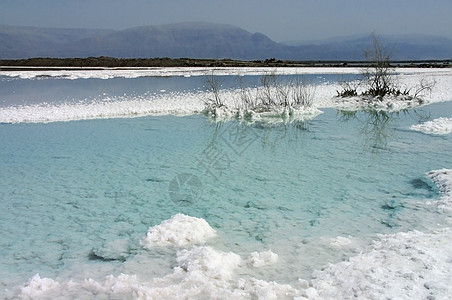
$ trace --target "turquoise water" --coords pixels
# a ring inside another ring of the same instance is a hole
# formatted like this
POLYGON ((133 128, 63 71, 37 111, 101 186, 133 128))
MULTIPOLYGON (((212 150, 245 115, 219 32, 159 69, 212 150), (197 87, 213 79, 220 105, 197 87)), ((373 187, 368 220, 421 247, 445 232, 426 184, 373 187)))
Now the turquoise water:
POLYGON ((443 222, 443 215, 425 204, 426 200, 440 198, 437 190, 424 175, 428 171, 452 166, 452 136, 430 136, 409 130, 409 126, 429 118, 452 117, 452 101, 432 105, 398 114, 361 112, 351 115, 328 109, 311 121, 271 125, 260 123, 248 125, 235 122, 213 123, 201 115, 181 117, 167 116, 62 122, 43 124, 0 124, 0 202, 3 208, 0 214, 0 287, 4 289, 22 283, 38 272, 42 277, 61 278, 100 278, 125 271, 154 277, 168 274, 174 265, 174 251, 147 253, 145 258, 139 242, 149 227, 155 225, 177 213, 203 218, 218 232, 218 237, 208 243, 218 248, 246 256, 251 252, 270 249, 281 257, 278 265, 264 270, 260 276, 267 279, 291 282, 309 274, 327 262, 337 262, 356 253, 357 249, 335 249, 328 241, 338 236, 356 238, 358 246, 366 245, 376 234, 431 228, 443 222), (127 240, 127 248, 121 254, 103 257, 100 253, 105 244, 116 240, 127 240), (185 193, 172 183, 177 178, 186 178, 185 173, 196 179, 185 193))

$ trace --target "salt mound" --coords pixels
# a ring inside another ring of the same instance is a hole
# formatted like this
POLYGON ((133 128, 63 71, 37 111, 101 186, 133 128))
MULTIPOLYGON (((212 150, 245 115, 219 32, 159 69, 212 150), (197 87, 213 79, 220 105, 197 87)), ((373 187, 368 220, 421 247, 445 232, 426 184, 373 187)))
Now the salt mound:
POLYGON ((248 260, 248 264, 254 267, 260 267, 268 265, 275 264, 276 263, 278 259, 278 255, 274 253, 270 250, 266 251, 260 252, 252 252, 249 257, 248 260))
POLYGON ((452 118, 439 118, 434 120, 426 122, 421 124, 413 125, 409 128, 412 130, 419 131, 425 134, 439 135, 443 135, 450 134, 452 131, 452 118))
POLYGON ((224 280, 231 280, 233 271, 238 267, 241 262, 240 256, 231 252, 228 253, 217 251, 210 247, 196 247, 190 250, 185 249, 179 252, 177 258, 177 262, 181 270, 176 270, 177 273, 182 270, 191 274, 196 274, 196 276, 206 276, 206 280, 213 278, 224 280))
POLYGON ((40 296, 48 291, 50 291, 56 289, 60 287, 60 284, 52 279, 48 278, 43 278, 41 279, 39 274, 37 274, 30 278, 29 280, 24 286, 20 288, 22 298, 27 297, 31 297, 29 298, 33 299, 40 296))
POLYGON ((176 214, 168 220, 163 221, 158 225, 150 227, 144 239, 143 237, 141 243, 145 248, 173 246, 179 247, 191 244, 202 244, 206 242, 206 240, 216 235, 215 230, 209 226, 209 225, 204 219, 200 218, 192 217, 181 214, 176 214))

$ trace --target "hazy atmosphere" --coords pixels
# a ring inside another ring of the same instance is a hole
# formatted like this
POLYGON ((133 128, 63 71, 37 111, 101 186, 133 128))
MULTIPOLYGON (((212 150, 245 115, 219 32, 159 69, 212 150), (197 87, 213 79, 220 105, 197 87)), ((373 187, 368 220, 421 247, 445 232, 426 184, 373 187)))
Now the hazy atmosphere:
POLYGON ((146 25, 159 25, 179 22, 200 21, 235 25, 251 32, 262 32, 277 42, 299 40, 308 41, 325 39, 334 37, 368 33, 375 31, 381 34, 404 34, 419 33, 452 38, 450 17, 452 13, 452 0, 422 1, 418 0, 376 1, 335 1, 331 0, 311 1, 290 0, 286 1, 253 0, 245 1, 234 0, 230 1, 205 0, 193 1, 153 1, 133 0, 129 1, 107 0, 92 1, 44 0, 40 1, 8 0, 0 0, 0 24, 26 26, 78 28, 121 29, 146 25))

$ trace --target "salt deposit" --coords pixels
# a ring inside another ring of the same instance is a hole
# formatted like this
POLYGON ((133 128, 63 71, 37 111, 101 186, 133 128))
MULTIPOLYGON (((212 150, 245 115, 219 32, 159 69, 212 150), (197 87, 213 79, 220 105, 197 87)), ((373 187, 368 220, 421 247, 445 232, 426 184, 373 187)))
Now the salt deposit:
POLYGON ((245 121, 245 122, 250 124, 256 122, 264 122, 269 124, 288 123, 295 120, 300 121, 306 121, 311 120, 323 112, 315 107, 285 108, 284 107, 274 108, 265 112, 258 112, 252 109, 246 110, 245 111, 239 108, 231 108, 226 106, 215 108, 213 111, 205 113, 214 120, 220 122, 231 120, 245 121))
POLYGON ((214 229, 210 227, 208 223, 203 219, 188 216, 181 214, 176 214, 168 220, 163 221, 161 224, 149 228, 145 238, 141 242, 144 247, 149 248, 156 247, 175 246, 179 247, 192 244, 203 244, 210 238, 214 237, 216 234, 214 229))
POLYGON ((381 99, 366 96, 362 97, 344 97, 346 98, 338 97, 335 100, 335 107, 339 109, 348 110, 353 110, 370 109, 382 111, 387 111, 391 112, 403 110, 403 109, 414 108, 426 104, 426 101, 419 98, 414 98, 410 96, 394 96, 386 96, 381 99))
MULTIPOLYGON (((59 282, 49 278, 41 278, 38 273, 26 283, 10 292, 8 297, 31 298, 90 298, 94 297, 132 299, 179 299, 184 298, 225 299, 340 299, 356 297, 366 299, 399 298, 406 299, 434 297, 444 299, 452 296, 452 287, 449 283, 452 276, 451 260, 452 256, 452 232, 447 228, 430 233, 416 231, 386 235, 381 235, 380 239, 375 241, 371 250, 353 257, 346 261, 330 265, 321 270, 314 271, 312 280, 300 279, 298 283, 290 285, 239 275, 244 265, 240 256, 234 253, 219 251, 209 246, 202 246, 179 250, 177 254, 177 264, 172 273, 160 278, 151 279, 125 274, 107 276, 102 282, 89 279, 77 282, 72 280, 59 282)), ((150 229, 146 242, 157 240, 157 244, 186 244, 195 240, 204 241, 193 229, 212 231, 205 220, 177 214, 170 219, 150 229), (178 234, 183 223, 192 229, 182 234, 178 234), (168 238, 168 231, 176 231, 177 233, 168 238), (181 239, 183 243, 175 242, 176 236, 181 239), (159 233, 162 237, 157 239, 159 233)), ((256 267, 277 263, 277 255, 269 250, 250 254, 247 264, 256 267)), ((446 178, 438 174, 445 174, 443 170, 435 173, 441 178, 437 180, 446 192, 450 195, 451 179, 449 174, 446 178)))
POLYGON ((41 123, 89 119, 120 118, 129 118, 150 115, 182 115, 193 114, 201 111, 204 107, 202 101, 202 95, 195 93, 172 93, 170 94, 156 95, 145 98, 125 99, 118 99, 121 101, 100 101, 85 103, 38 104, 36 105, 16 106, 0 108, 0 123, 41 123))
POLYGON ((351 258, 344 262, 328 266, 323 270, 314 272, 312 284, 319 294, 321 299, 345 299, 350 298, 373 299, 425 299, 429 298, 446 299, 452 297, 452 287, 449 283, 452 278, 451 260, 452 256, 452 232, 448 228, 431 233, 424 233, 416 231, 383 236, 380 240, 375 242, 371 251, 351 258))
MULTIPOLYGON (((452 287, 449 283, 452 279, 452 232, 450 228, 445 228, 429 233, 425 233, 417 231, 403 232, 387 235, 381 235, 379 240, 375 241, 371 250, 365 253, 353 257, 346 261, 330 265, 313 273, 312 285, 319 293, 321 299, 335 299, 352 298, 375 299, 395 298, 404 299, 447 299, 452 297, 452 287)), ((427 174, 438 187, 442 194, 442 198, 439 202, 442 207, 450 207, 452 203, 451 199, 452 187, 452 170, 443 169, 442 170, 432 171, 427 174)))
POLYGON ((48 78, 51 77, 70 80, 96 78, 102 79, 121 78, 133 78, 159 76, 159 77, 180 76, 188 77, 197 76, 204 76, 208 74, 241 76, 250 75, 273 74, 278 75, 311 74, 359 74, 360 70, 356 68, 273 68, 269 67, 251 68, 244 68, 222 67, 213 68, 209 67, 171 67, 167 68, 148 68, 126 69, 114 68, 116 69, 90 70, 82 70, 78 69, 70 70, 57 70, 45 71, 41 70, 21 71, 0 71, 0 76, 16 77, 23 79, 48 78))
POLYGON ((438 135, 442 135, 449 134, 452 132, 452 118, 437 118, 437 119, 420 124, 413 125, 409 128, 416 131, 419 131, 426 134, 438 135))
MULTIPOLYGON (((173 269, 173 273, 161 278, 150 279, 139 278, 135 275, 121 274, 117 276, 109 275, 102 282, 89 279, 77 282, 72 280, 60 282, 49 278, 42 278, 37 274, 21 287, 17 287, 12 293, 20 298, 31 299, 41 298, 64 299, 80 298, 89 299, 95 298, 148 299, 276 299, 291 299, 295 296, 301 296, 304 292, 290 286, 253 278, 242 278, 236 273, 241 267, 241 257, 231 252, 222 252, 209 247, 195 247, 190 250, 182 249, 177 255, 177 266, 173 269)), ((308 290, 307 294, 314 294, 308 290)))
POLYGON ((452 170, 448 169, 440 169, 442 170, 437 170, 427 173, 427 175, 437 186, 442 195, 440 200, 433 202, 441 209, 447 211, 452 212, 452 170))
POLYGON ((274 253, 270 250, 266 251, 258 252, 256 251, 251 253, 248 259, 248 264, 254 267, 260 267, 269 265, 277 263, 278 257, 278 255, 274 253))
MULTIPOLYGON (((102 79, 121 78, 133 78, 157 76, 161 77, 172 76, 182 76, 186 77, 197 76, 205 76, 206 74, 225 75, 255 75, 268 74, 283 75, 306 74, 359 74, 363 71, 359 68, 317 67, 304 67, 300 68, 284 67, 259 67, 255 68, 239 67, 166 67, 164 68, 146 68, 124 69, 118 68, 91 70, 76 69, 68 70, 64 69, 47 71, 43 70, 30 70, 24 71, 18 70, 10 71, 6 70, 0 71, 0 76, 16 77, 24 79, 45 78, 53 77, 70 80, 96 78, 102 79)), ((429 69, 421 68, 411 68, 407 69, 403 68, 395 69, 395 73, 402 75, 419 75, 424 76, 450 74, 450 70, 442 68, 433 68, 429 69)))

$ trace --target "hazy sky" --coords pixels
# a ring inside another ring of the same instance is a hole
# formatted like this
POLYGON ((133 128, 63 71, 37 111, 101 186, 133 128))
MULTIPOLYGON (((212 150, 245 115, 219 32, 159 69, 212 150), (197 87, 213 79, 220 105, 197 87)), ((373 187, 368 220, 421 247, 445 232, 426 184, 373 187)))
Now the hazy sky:
POLYGON ((0 0, 0 24, 48 27, 81 28, 122 29, 136 26, 165 24, 190 21, 202 21, 235 25, 252 32, 260 32, 266 34, 275 41, 312 40, 365 33, 369 33, 375 30, 378 34, 393 34, 419 33, 437 35, 452 38, 452 0, 340 0, 210 0, 123 0, 0 0))

